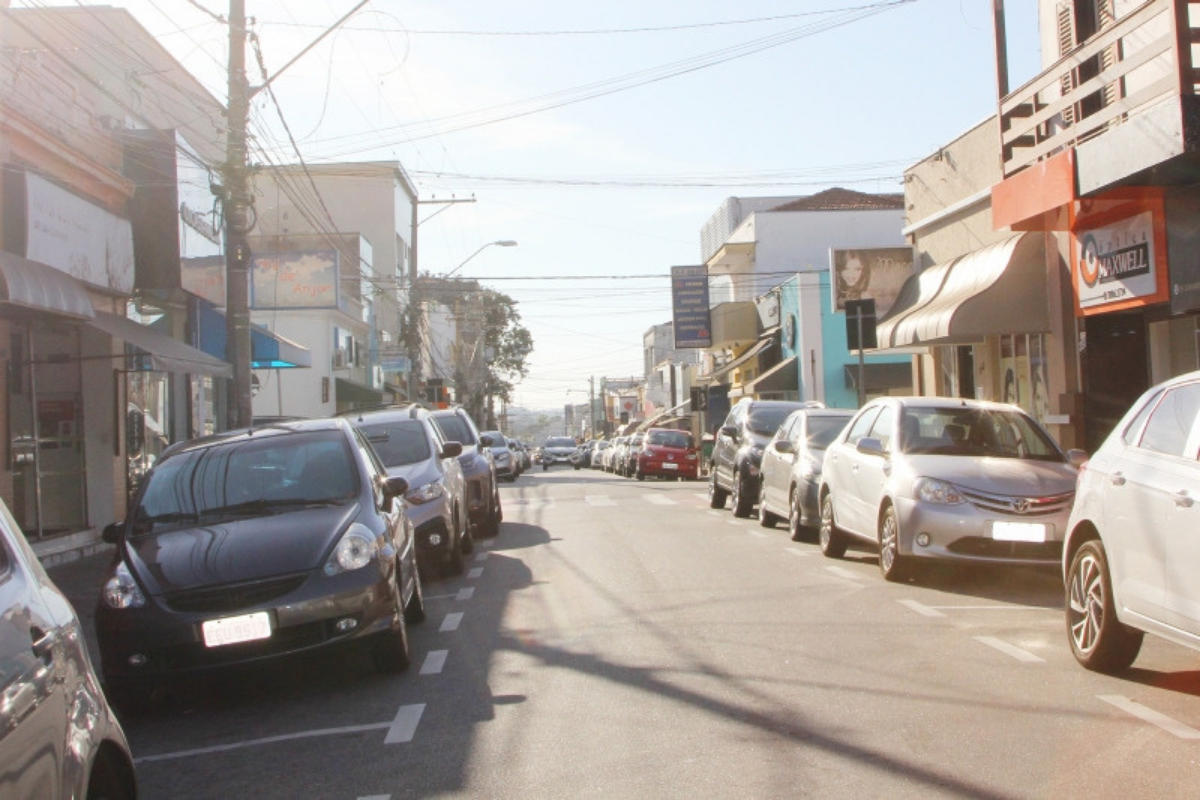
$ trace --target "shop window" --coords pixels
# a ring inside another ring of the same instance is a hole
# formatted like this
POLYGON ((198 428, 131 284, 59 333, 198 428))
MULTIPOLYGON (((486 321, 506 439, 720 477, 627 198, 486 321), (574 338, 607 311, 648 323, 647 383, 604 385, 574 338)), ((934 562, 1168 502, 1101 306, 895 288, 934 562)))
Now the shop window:
POLYGON ((1019 406, 1043 423, 1049 412, 1049 377, 1048 356, 1044 334, 1029 335, 1005 335, 1000 337, 1000 401, 1019 406))

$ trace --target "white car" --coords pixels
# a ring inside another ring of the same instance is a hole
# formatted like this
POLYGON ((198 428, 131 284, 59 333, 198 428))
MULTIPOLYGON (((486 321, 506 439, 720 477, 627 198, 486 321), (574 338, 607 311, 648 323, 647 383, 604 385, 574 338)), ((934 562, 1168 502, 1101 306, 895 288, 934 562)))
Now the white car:
POLYGON ((841 557, 854 539, 878 546, 880 570, 888 581, 905 580, 919 564, 934 560, 1002 564, 1058 565, 1075 487, 1077 466, 1086 456, 1080 450, 1067 453, 1027 414, 1017 406, 956 398, 916 397, 883 397, 866 404, 825 452, 819 495, 821 549, 826 556, 841 557))
POLYGON ((1200 565, 1200 426, 1200 372, 1194 372, 1153 387, 1137 401, 1080 472, 1075 502, 1070 516, 1062 563, 1065 581, 1067 626, 1072 653, 1086 669, 1117 673, 1133 664, 1146 631, 1200 651, 1200 583, 1195 579, 1200 565))

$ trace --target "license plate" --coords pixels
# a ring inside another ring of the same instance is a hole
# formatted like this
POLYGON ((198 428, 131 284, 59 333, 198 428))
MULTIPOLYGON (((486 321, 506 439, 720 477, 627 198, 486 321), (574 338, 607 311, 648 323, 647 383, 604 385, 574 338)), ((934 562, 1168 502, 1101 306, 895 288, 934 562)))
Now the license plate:
POLYGON ((269 638, 271 634, 271 625, 268 613, 258 612, 251 614, 209 621, 205 621, 202 626, 205 645, 209 648, 269 638))
POLYGON ((1046 541, 1046 524, 1034 523, 1018 523, 997 521, 992 523, 992 538, 997 541, 1026 542, 1041 543, 1046 541))
POLYGON ((666 469, 673 470, 678 470, 678 464, 671 462, 664 462, 662 466, 666 469))

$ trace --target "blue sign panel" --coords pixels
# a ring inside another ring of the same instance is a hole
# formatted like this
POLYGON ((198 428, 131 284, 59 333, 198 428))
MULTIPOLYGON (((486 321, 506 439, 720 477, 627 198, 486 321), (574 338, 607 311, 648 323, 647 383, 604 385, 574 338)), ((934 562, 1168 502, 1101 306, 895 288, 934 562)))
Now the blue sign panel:
POLYGON ((712 345, 707 266, 672 266, 672 293, 675 348, 706 348, 712 345))

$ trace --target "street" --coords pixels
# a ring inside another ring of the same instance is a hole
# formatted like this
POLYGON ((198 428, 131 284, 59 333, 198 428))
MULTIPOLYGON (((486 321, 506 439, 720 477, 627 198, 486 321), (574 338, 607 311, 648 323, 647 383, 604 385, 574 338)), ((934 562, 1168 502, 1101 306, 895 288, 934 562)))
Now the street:
POLYGON ((1061 580, 1052 570, 936 570, 905 586, 882 580, 874 553, 851 551, 843 561, 823 558, 814 542, 791 542, 783 525, 773 530, 709 507, 704 482, 639 482, 585 469, 530 472, 502 489, 505 518, 498 537, 480 542, 461 578, 425 580, 428 620, 411 629, 414 664, 403 676, 377 675, 365 653, 328 654, 178 689, 161 708, 144 717, 123 719, 136 758, 142 795, 161 798, 658 797, 1194 797, 1200 789, 1195 750, 1200 734, 1200 678, 1194 653, 1149 637, 1134 670, 1119 679, 1088 673, 1073 660, 1064 632, 1061 580))

